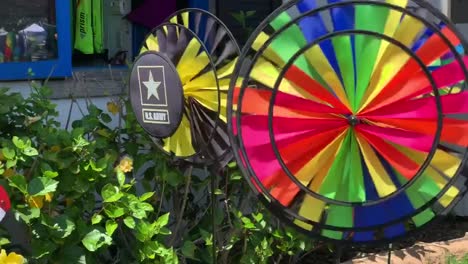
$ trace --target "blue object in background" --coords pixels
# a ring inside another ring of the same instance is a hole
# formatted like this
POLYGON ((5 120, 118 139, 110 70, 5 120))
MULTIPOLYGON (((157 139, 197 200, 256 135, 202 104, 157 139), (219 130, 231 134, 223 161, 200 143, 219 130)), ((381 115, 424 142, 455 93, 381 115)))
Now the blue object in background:
POLYGON ((134 59, 137 57, 138 57, 141 47, 146 36, 150 31, 150 30, 142 26, 138 25, 133 25, 132 28, 133 32, 132 36, 132 48, 134 59))
POLYGON ((203 9, 209 11, 210 7, 209 0, 189 0, 189 7, 192 8, 196 8, 203 9))
POLYGON ((0 63, 0 80, 3 81, 35 79, 45 79, 49 77, 70 77, 72 74, 72 46, 71 42, 72 38, 70 28, 71 20, 70 15, 71 5, 71 1, 55 0, 56 10, 56 21, 58 41, 57 48, 58 49, 57 58, 53 59, 33 62, 10 62, 0 63), (31 77, 29 74, 29 68, 35 75, 31 77))
MULTIPOLYGON (((150 31, 150 29, 148 29, 142 26, 137 25, 133 25, 132 27, 133 33, 132 45, 133 45, 132 49, 133 51, 134 57, 137 57, 140 51, 141 46, 146 36, 150 31)), ((196 8, 203 9, 209 11, 210 9, 210 1, 208 0, 189 0, 186 2, 188 8, 196 8)), ((203 36, 204 32, 200 32, 200 37, 203 38, 203 36)))

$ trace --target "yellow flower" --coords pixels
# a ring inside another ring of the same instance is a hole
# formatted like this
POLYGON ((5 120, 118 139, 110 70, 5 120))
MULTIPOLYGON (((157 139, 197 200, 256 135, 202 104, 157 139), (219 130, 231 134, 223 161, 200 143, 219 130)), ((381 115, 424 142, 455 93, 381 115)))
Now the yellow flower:
POLYGON ((74 201, 74 200, 70 198, 66 198, 66 200, 65 198, 66 206, 70 206, 73 205, 74 201))
POLYGON ((20 255, 15 253, 14 252, 7 255, 6 251, 3 248, 0 253, 0 263, 3 264, 23 264, 25 261, 23 257, 23 256, 20 255))
POLYGON ((118 104, 116 102, 112 101, 107 103, 107 110, 114 115, 118 114, 120 112, 120 108, 118 104))
POLYGON ((45 196, 45 201, 50 203, 51 202, 53 197, 53 193, 47 193, 45 196))
POLYGON ((8 178, 14 176, 16 173, 17 172, 13 169, 12 168, 5 170, 5 172, 3 174, 3 176, 8 178))
POLYGON ((44 204, 44 196, 35 196, 33 197, 31 196, 27 198, 27 201, 30 207, 33 208, 37 208, 42 209, 44 204))
POLYGON ((127 173, 132 171, 133 169, 133 159, 127 156, 122 159, 121 160, 118 166, 118 167, 122 172, 127 173))
POLYGON ((59 152, 61 149, 61 147, 57 145, 53 145, 55 146, 52 146, 50 150, 53 152, 59 152))
POLYGON ((29 196, 27 199, 27 201, 30 207, 33 208, 37 208, 42 209, 44 205, 44 202, 48 202, 49 203, 51 202, 53 197, 53 193, 47 193, 46 195, 34 196, 29 196))

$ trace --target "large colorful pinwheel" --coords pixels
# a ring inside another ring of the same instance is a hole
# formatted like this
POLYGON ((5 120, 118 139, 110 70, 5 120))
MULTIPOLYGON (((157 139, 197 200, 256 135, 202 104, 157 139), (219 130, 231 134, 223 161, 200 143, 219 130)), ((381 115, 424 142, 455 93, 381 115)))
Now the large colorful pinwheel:
MULTIPOLYGON (((183 101, 181 109, 182 115, 176 130, 165 138, 157 138, 157 143, 167 152, 179 158, 195 162, 209 158, 220 159, 223 164, 231 159, 226 121, 226 105, 230 79, 240 52, 236 42, 232 35, 220 20, 208 12, 197 9, 184 9, 176 13, 166 20, 169 22, 156 28, 147 36, 141 49, 140 58, 153 54, 167 59, 165 63, 175 69, 177 77, 167 83, 168 99, 177 101, 171 105, 178 104, 179 95, 183 101), (170 94, 178 86, 182 86, 182 92, 178 95, 170 94)), ((136 84, 135 89, 130 88, 134 96, 134 105, 140 104, 139 97, 146 97, 146 92, 142 95, 136 84)), ((133 77, 138 78, 137 65, 133 71, 133 77)), ((152 74, 148 80, 160 83, 152 74)), ((157 64, 157 62, 148 59, 149 64, 157 64)), ((148 93, 148 98, 155 99, 152 95, 148 93)), ((165 104, 171 106, 170 102, 165 104)))
POLYGON ((236 157, 253 189, 273 213, 288 223, 311 235, 336 242, 365 243, 394 240, 422 227, 449 209, 466 190, 466 177, 460 173, 465 162, 468 143, 468 121, 463 115, 468 114, 468 93, 462 89, 447 89, 468 79, 466 64, 468 59, 464 52, 462 39, 448 19, 424 1, 392 0, 383 1, 291 0, 271 14, 256 30, 244 48, 231 83, 229 121, 232 142, 236 157), (436 64, 447 56, 452 58, 448 63, 436 64), (424 12, 410 12, 409 6, 416 7, 424 12))
POLYGON ((9 196, 5 189, 0 185, 0 222, 2 221, 6 214, 10 209, 11 205, 9 196))

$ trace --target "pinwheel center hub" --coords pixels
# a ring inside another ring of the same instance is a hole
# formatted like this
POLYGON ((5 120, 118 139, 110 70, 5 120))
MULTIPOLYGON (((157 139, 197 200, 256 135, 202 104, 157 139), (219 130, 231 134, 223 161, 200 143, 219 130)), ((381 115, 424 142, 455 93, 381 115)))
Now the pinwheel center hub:
POLYGON ((349 125, 354 127, 355 126, 359 124, 360 123, 360 119, 357 116, 353 115, 349 115, 348 114, 347 119, 349 125))
POLYGON ((184 106, 184 96, 182 84, 176 68, 168 58, 162 54, 156 52, 148 51, 139 56, 135 61, 131 74, 130 85, 130 98, 137 120, 142 127, 152 136, 159 139, 167 138, 174 134, 181 122, 184 106))

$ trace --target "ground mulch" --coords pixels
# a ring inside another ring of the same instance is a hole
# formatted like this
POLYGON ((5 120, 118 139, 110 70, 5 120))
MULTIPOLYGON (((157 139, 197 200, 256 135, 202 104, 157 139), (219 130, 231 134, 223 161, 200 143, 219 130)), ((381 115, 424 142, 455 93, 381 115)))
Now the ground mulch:
MULTIPOLYGON (((393 244, 392 250, 404 249, 421 242, 426 243, 442 242, 462 238, 468 233, 468 218, 464 217, 456 217, 450 216, 436 222, 420 232, 413 236, 399 241, 393 244)), ((310 264, 324 264, 337 263, 337 254, 326 246, 323 246, 310 253, 299 261, 299 263, 310 264)), ((388 246, 381 246, 379 247, 370 247, 350 248, 344 250, 341 259, 341 263, 352 259, 361 258, 388 251, 388 246)))

